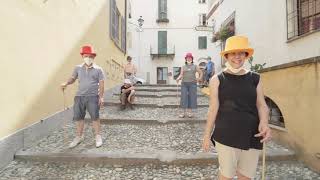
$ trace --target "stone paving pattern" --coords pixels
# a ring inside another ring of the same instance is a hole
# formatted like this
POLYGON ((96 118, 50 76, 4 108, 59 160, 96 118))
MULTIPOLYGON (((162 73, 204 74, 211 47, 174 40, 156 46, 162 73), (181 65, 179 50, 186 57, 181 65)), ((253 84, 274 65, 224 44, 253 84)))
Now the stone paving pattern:
MULTIPOLYGON (((124 119, 129 121, 125 123, 102 124, 102 133, 104 142, 103 146, 99 148, 95 148, 92 128, 86 124, 85 135, 85 141, 73 149, 68 149, 64 141, 64 133, 67 133, 67 139, 68 143, 73 139, 75 132, 75 127, 73 123, 68 124, 65 131, 62 129, 56 131, 36 143, 31 147, 24 150, 28 152, 49 152, 53 153, 58 152, 87 153, 118 152, 134 153, 145 152, 155 152, 163 150, 170 150, 182 154, 193 154, 201 152, 201 144, 205 121, 199 121, 206 119, 208 107, 204 107, 198 108, 195 112, 195 118, 189 120, 197 123, 191 123, 181 122, 168 124, 164 123, 153 123, 149 124, 139 123, 130 123, 130 120, 156 120, 160 121, 173 120, 178 120, 179 108, 171 108, 137 107, 133 110, 119 111, 119 107, 115 106, 106 106, 100 113, 102 119, 124 119)), ((66 163, 41 162, 16 160, 0 171, 0 180, 23 179, 74 179, 93 180, 97 179, 126 180, 181 180, 203 180, 216 179, 218 169, 217 165, 211 164, 174 165, 166 164, 148 164, 131 166, 103 164, 95 164, 74 162, 66 163)), ((303 164, 297 161, 285 161, 277 162, 267 161, 267 180, 320 180, 320 174, 313 171, 308 168, 303 164)), ((151 101, 156 104, 174 104, 178 102, 176 97, 148 98, 138 97, 137 103, 146 103, 151 101)), ((274 150, 278 150, 286 152, 290 150, 274 142, 267 143, 267 153, 274 150)), ((162 92, 151 92, 138 90, 137 94, 162 95, 176 95, 177 92, 164 91, 162 92)), ((199 104, 204 103, 208 103, 208 99, 199 96, 199 104)), ((141 89, 146 88, 158 89, 159 87, 150 86, 137 87, 141 89)), ((255 179, 260 179, 261 165, 258 171, 255 179)), ((176 87, 160 87, 163 89, 176 89, 176 87)), ((114 96, 110 100, 118 100, 118 97, 114 96)))
MULTIPOLYGON (((132 166, 110 165, 103 164, 97 165, 91 164, 67 163, 46 163, 36 162, 14 161, 1 172, 0 170, 0 180, 59 180, 63 179, 74 180, 148 180, 212 180, 216 179, 218 168, 215 164, 200 165, 190 165, 186 166, 180 165, 163 165, 149 164, 138 166, 132 166)), ((320 180, 320 175, 310 170, 301 163, 295 162, 271 162, 267 164, 266 180, 320 180)), ((257 180, 261 179, 261 167, 260 165, 255 178, 257 180)))

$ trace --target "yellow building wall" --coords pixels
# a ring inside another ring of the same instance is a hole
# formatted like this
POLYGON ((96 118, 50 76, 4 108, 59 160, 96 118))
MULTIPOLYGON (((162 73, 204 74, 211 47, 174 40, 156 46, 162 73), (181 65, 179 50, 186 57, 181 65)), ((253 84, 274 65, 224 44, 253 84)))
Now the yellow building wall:
POLYGON ((320 159, 316 157, 318 152, 320 154, 320 112, 319 114, 320 106, 320 64, 318 60, 318 63, 307 64, 299 66, 276 70, 261 73, 262 80, 264 87, 265 95, 271 98, 278 106, 284 116, 285 128, 287 132, 275 132, 274 134, 275 138, 285 143, 295 150, 299 158, 307 163, 314 169, 320 172, 320 159))
MULTIPOLYGON (((106 89, 110 88, 121 82, 123 77, 122 68, 125 57, 125 53, 115 46, 109 35, 109 1, 103 0, 82 1, 77 0, 6 0, 1 2, 0 11, 0 19, 2 24, 0 30, 1 37, 0 50, 0 75, 1 79, 0 88, 0 104, 1 114, 0 139, 5 137, 13 133, 22 128, 26 127, 47 117, 58 111, 63 110, 63 96, 59 86, 70 77, 73 69, 76 65, 83 62, 79 53, 82 45, 87 44, 93 45, 97 53, 96 63, 103 68, 107 76, 106 89)), ((66 101, 69 106, 73 104, 73 98, 78 85, 76 84, 69 87, 66 91, 66 101)), ((125 16, 125 0, 117 0, 117 5, 122 16, 125 16)))

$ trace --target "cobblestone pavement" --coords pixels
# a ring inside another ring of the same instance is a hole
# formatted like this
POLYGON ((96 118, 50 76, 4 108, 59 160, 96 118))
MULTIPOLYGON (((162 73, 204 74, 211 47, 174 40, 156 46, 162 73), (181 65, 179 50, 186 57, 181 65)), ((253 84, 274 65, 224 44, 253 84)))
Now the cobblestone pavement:
MULTIPOLYGON (((114 152, 139 153, 155 153, 161 150, 168 150, 183 154, 192 154, 201 152, 201 146, 204 124, 199 124, 180 123, 176 124, 157 124, 153 125, 135 124, 122 124, 102 125, 102 134, 104 142, 103 146, 95 149, 93 133, 93 129, 88 125, 85 131, 85 141, 73 149, 68 149, 64 143, 64 134, 63 130, 56 131, 56 132, 40 141, 39 143, 26 150, 26 151, 37 152, 55 152, 90 153, 114 152)), ((273 142, 268 142, 268 150, 288 151, 288 149, 280 145, 273 142)), ((74 136, 75 130, 74 126, 70 124, 68 134, 68 141, 71 141, 74 136)))
MULTIPOLYGON (((179 98, 173 97, 152 98, 150 98, 152 97, 136 97, 135 100, 134 104, 157 104, 162 105, 171 104, 169 105, 173 104, 178 106, 180 103, 180 96, 179 98)), ((206 97, 198 97, 197 100, 198 105, 208 105, 209 103, 209 99, 206 97)), ((106 102, 120 102, 119 97, 118 95, 115 95, 110 98, 106 99, 106 102)))
MULTIPOLYGON (((181 94, 181 92, 169 91, 152 92, 146 91, 136 91, 136 93, 138 96, 141 95, 148 95, 159 96, 172 95, 176 96, 178 94, 179 97, 181 94)), ((202 95, 200 91, 198 91, 198 96, 201 95, 202 95)), ((118 93, 120 92, 116 92, 116 95, 120 94, 118 93)))
MULTIPOLYGON (((72 140, 75 134, 75 128, 74 123, 67 124, 66 131, 61 129, 54 132, 48 136, 37 142, 31 147, 24 149, 25 152, 42 152, 55 153, 59 152, 84 153, 92 153, 90 154, 109 152, 136 153, 152 153, 165 150, 173 151, 178 154, 189 155, 201 152, 201 143, 208 107, 201 107, 194 111, 194 118, 183 118, 190 121, 189 123, 184 121, 179 122, 179 108, 172 108, 137 107, 133 110, 127 109, 123 111, 119 111, 119 107, 114 105, 110 106, 106 106, 101 110, 100 115, 102 119, 107 122, 111 119, 115 119, 112 123, 102 124, 103 147, 95 148, 95 143, 91 126, 87 122, 85 130, 85 141, 73 149, 68 149, 63 137, 66 132, 68 143, 72 140), (170 120, 176 120, 175 123, 131 123, 131 120, 156 120, 162 122, 170 120), (117 123, 117 119, 122 120, 126 120, 125 123, 117 123)), ((180 180, 195 180, 216 179, 217 169, 217 165, 211 164, 188 164, 184 165, 156 164, 151 163, 140 165, 131 166, 127 165, 111 165, 106 163, 94 164, 90 164, 82 162, 59 163, 16 160, 0 171, 0 180, 23 179, 41 180, 50 179, 82 179, 131 180, 164 180, 169 179, 180 180)), ((296 161, 283 162, 267 161, 267 180, 320 180, 320 175, 312 171, 303 164, 296 161)), ((178 104, 177 97, 163 97, 159 98, 151 97, 138 97, 137 103, 166 104, 178 104)), ((274 142, 267 143, 267 152, 278 151, 286 152, 290 150, 274 142)), ((178 93, 173 91, 153 92, 138 90, 137 94, 146 95, 175 95, 178 93)), ((208 99, 205 97, 199 97, 199 104, 208 104, 208 99)), ((109 101, 119 101, 117 96, 113 96, 109 101)), ((139 89, 148 88, 158 89, 160 87, 150 87, 143 86, 139 89)), ((159 89, 174 89, 177 87, 161 87, 159 89)), ((260 166, 256 179, 260 179, 260 166)), ((215 151, 211 148, 211 152, 215 151)))
MULTIPOLYGON (((18 179, 29 180, 53 180, 70 179, 79 180, 77 179, 86 180, 136 180, 211 180, 216 179, 217 171, 218 169, 216 165, 210 164, 203 165, 199 164, 185 166, 183 165, 165 165, 151 164, 131 166, 111 165, 102 164, 98 165, 93 164, 63 163, 46 163, 36 162, 14 161, 4 169, 0 174, 0 180, 14 180, 18 179)), ((320 175, 310 170, 301 163, 295 162, 271 162, 267 164, 266 180, 320 180, 320 175)), ((259 166, 255 180, 260 180, 261 166, 259 166)))
MULTIPOLYGON (((178 117, 180 113, 184 112, 179 109, 175 108, 158 108, 140 107, 135 107, 135 110, 127 109, 123 111, 119 111, 119 107, 115 106, 107 106, 100 112, 101 118, 106 118, 133 119, 155 120, 162 120, 181 119, 178 117)), ((199 119, 203 120, 207 118, 208 107, 202 107, 195 110, 193 111, 194 115, 194 119, 199 119)), ((187 119, 189 118, 184 118, 187 119)))

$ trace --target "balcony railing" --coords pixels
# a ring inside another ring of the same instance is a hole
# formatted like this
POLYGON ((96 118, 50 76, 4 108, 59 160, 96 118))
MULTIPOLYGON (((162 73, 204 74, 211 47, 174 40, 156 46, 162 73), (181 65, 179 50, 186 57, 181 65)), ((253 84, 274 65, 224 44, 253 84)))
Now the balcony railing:
POLYGON ((174 58, 175 54, 175 46, 170 46, 165 48, 161 48, 161 49, 157 47, 154 47, 150 46, 150 54, 152 58, 152 59, 157 58, 164 57, 168 57, 172 59, 174 58))

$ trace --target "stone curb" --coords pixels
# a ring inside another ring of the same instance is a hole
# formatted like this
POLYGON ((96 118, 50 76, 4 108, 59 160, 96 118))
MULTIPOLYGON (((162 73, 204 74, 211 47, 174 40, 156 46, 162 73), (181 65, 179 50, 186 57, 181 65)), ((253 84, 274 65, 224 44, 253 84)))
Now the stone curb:
MULTIPOLYGON (((164 150, 157 153, 138 153, 116 152, 94 153, 58 153, 36 152, 19 151, 15 156, 15 159, 20 160, 36 161, 45 162, 68 162, 91 163, 121 164, 125 165, 134 164, 146 164, 150 163, 157 164, 159 163, 164 164, 188 164, 193 165, 199 163, 199 164, 204 163, 206 164, 211 163, 217 164, 217 153, 208 153, 186 154, 178 154, 172 151, 164 150)), ((296 160, 295 154, 293 152, 273 151, 267 154, 266 159, 268 161, 289 161, 296 160)))
MULTIPOLYGON (((134 95, 137 97, 141 97, 154 98, 162 98, 173 97, 177 97, 177 95, 172 95, 174 94, 170 95, 153 95, 139 94, 134 95)), ((199 97, 206 97, 208 96, 201 94, 196 95, 199 97)), ((117 93, 112 94, 115 96, 121 96, 119 95, 121 94, 117 93)), ((178 93, 178 97, 181 97, 180 93, 179 95, 178 93)))
POLYGON ((171 124, 186 123, 195 124, 200 123, 198 124, 205 123, 206 123, 206 119, 200 119, 202 120, 194 119, 179 119, 161 120, 157 120, 139 119, 103 119, 102 117, 101 122, 103 124, 124 124, 128 123, 133 124, 171 124))
MULTIPOLYGON (((162 104, 148 104, 140 103, 138 104, 134 104, 135 107, 141 107, 156 108, 180 108, 180 105, 170 104, 160 105, 162 104)), ((104 106, 120 106, 121 104, 117 102, 106 102, 105 101, 104 106)), ((210 106, 205 104, 201 104, 197 106, 199 108, 204 107, 208 107, 210 106)))

